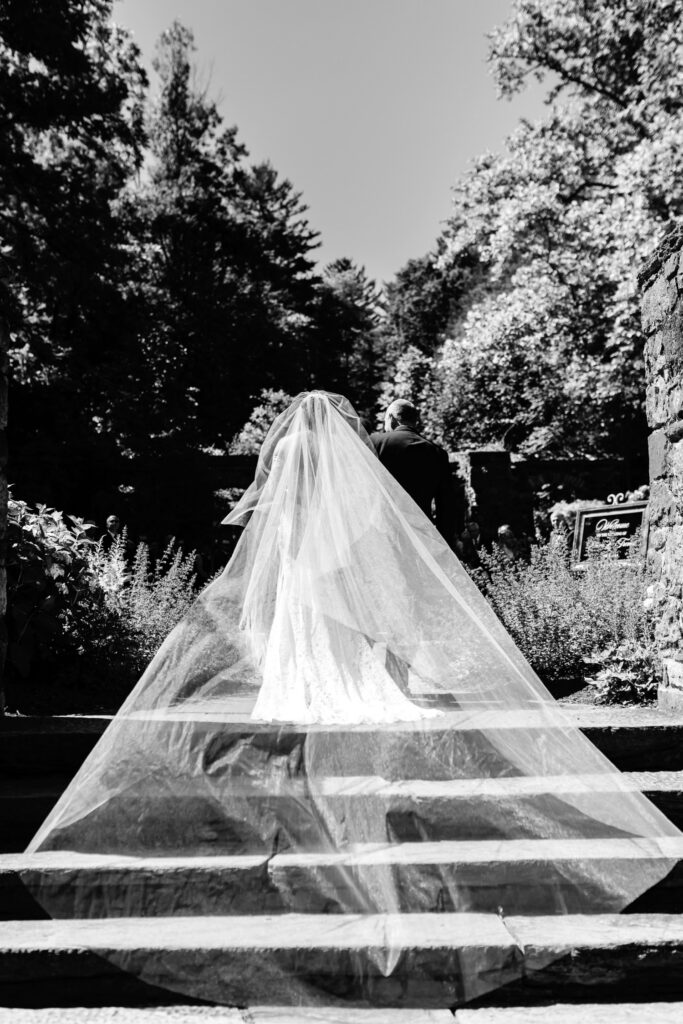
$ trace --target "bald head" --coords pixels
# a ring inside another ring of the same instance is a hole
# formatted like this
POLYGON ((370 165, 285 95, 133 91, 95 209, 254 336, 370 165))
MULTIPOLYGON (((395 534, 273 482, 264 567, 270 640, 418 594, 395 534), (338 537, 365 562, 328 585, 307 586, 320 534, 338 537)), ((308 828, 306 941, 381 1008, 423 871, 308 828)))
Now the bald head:
POLYGON ((405 399, 398 399, 391 403, 386 412, 385 417, 385 430, 389 431, 394 429, 398 426, 406 426, 416 428, 418 421, 418 411, 414 405, 405 399))

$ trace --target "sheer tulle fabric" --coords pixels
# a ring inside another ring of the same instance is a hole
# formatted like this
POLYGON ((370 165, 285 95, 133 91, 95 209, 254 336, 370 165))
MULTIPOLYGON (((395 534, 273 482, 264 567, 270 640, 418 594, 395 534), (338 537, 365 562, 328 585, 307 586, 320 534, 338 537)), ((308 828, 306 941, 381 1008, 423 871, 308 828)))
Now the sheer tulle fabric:
MULTIPOLYGON (((53 917, 300 913, 335 915, 340 927, 357 914, 376 930, 366 949, 354 952, 341 995, 328 992, 319 976, 269 963, 272 1000, 311 1004, 331 998, 361 1004, 383 1000, 375 978, 390 977, 401 961, 404 915, 430 913, 506 915, 617 912, 666 875, 675 862, 663 856, 667 839, 680 833, 647 799, 633 789, 596 748, 566 720, 437 530, 381 465, 352 407, 338 396, 314 392, 301 395, 273 425, 261 451, 255 481, 225 522, 245 527, 230 563, 168 637, 140 681, 29 847, 31 854, 51 851, 192 859, 260 854, 269 858, 262 882, 228 908, 200 873, 178 872, 173 887, 151 897, 145 887, 74 866, 71 887, 52 888, 38 866, 24 880, 53 917), (529 908, 528 868, 510 866, 500 882, 478 867, 453 869, 435 853, 442 843, 505 843, 541 841, 543 876, 529 908), (593 839, 621 840, 620 856, 582 857, 580 843, 593 839), (638 858, 623 857, 624 845, 640 852, 638 858)), ((239 1001, 230 967, 198 952, 186 976, 170 975, 162 957, 110 955, 117 964, 179 992, 228 1003, 239 1001)), ((453 1002, 464 1002, 514 978, 523 968, 484 945, 453 953, 453 1002)))

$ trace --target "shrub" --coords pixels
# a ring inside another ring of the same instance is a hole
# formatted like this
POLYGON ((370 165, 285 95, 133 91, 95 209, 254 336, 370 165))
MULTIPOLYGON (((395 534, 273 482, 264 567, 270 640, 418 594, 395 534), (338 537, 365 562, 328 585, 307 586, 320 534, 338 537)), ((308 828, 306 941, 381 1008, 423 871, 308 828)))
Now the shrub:
POLYGON ((552 543, 531 546, 530 560, 512 562, 496 545, 491 553, 482 552, 482 569, 472 570, 472 575, 535 670, 547 681, 585 676, 591 665, 600 663, 601 652, 625 642, 648 647, 652 642, 652 619, 644 606, 645 570, 643 561, 636 557, 617 562, 610 550, 593 550, 581 571, 572 570, 563 546, 552 543))
POLYGON ((96 544, 89 535, 94 525, 41 504, 35 509, 10 495, 8 506, 7 549, 8 626, 8 668, 23 678, 28 677, 37 661, 48 659, 63 635, 65 622, 80 609, 93 582, 89 557, 96 544))
POLYGON ((587 681, 595 687, 596 702, 602 704, 614 704, 647 703, 655 700, 659 678, 659 669, 653 646, 627 640, 604 650, 598 660, 602 666, 596 675, 587 681))
POLYGON ((139 674, 156 651, 165 637, 189 609, 196 596, 195 552, 184 555, 173 539, 159 558, 152 561, 147 544, 138 545, 132 564, 128 564, 126 557, 126 537, 121 537, 107 553, 97 550, 91 555, 90 562, 95 586, 100 591, 105 609, 109 614, 105 619, 113 617, 115 628, 109 638, 126 657, 135 673, 139 674))
MULTIPOLYGON (((131 563, 128 558, 125 535, 105 553, 90 536, 94 525, 42 505, 35 509, 11 497, 9 508, 8 541, 8 682, 13 690, 13 703, 31 704, 30 691, 45 686, 55 691, 85 683, 90 691, 99 691, 108 707, 113 707, 132 686, 169 631, 185 614, 195 597, 195 553, 185 554, 171 542, 160 558, 152 561, 147 545, 140 544, 131 563)), ((66 709, 50 706, 50 711, 66 709)))

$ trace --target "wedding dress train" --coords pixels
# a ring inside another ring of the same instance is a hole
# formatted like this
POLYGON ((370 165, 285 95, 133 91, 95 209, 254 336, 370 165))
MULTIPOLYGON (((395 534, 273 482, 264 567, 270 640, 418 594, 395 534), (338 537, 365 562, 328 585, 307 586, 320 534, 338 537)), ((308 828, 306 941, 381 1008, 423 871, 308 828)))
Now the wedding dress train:
MULTIPOLYGON (((169 635, 129 697, 31 842, 32 865, 23 876, 33 894, 51 916, 144 918, 156 914, 189 916, 240 949, 217 958, 208 939, 174 960, 171 949, 104 948, 104 956, 148 981, 199 998, 237 1005, 260 1002, 370 1006, 396 1000, 413 979, 412 920, 426 936, 449 914, 441 933, 453 947, 429 977, 431 944, 421 951, 417 974, 441 993, 432 1005, 454 1006, 526 974, 526 952, 502 926, 503 916, 618 913, 672 870, 680 831, 597 750, 556 704, 435 527, 380 463, 357 415, 342 397, 314 391, 300 395, 272 425, 260 452, 255 479, 225 522, 244 527, 230 562, 169 635), (304 952, 310 915, 323 948, 337 951, 338 977, 312 968, 304 952), (258 968, 241 938, 246 920, 259 927, 258 968), (50 880, 50 856, 67 857, 69 882, 50 880), (511 939, 503 954, 498 942, 475 941, 482 927, 511 939), (286 935, 285 947, 269 946, 269 928, 286 935)), ((543 968, 543 952, 534 950, 530 970, 543 968)))

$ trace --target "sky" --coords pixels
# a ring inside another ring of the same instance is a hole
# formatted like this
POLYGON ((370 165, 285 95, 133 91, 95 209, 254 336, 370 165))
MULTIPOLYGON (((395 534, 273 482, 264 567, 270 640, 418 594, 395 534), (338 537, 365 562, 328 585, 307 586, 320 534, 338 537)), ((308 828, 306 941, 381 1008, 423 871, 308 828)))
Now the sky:
POLYGON ((302 193, 311 226, 323 236, 315 257, 323 264, 345 255, 364 267, 379 283, 390 280, 407 261, 429 252, 450 212, 452 186, 479 153, 500 150, 522 116, 533 119, 542 115, 542 89, 536 85, 512 101, 498 99, 488 65, 486 33, 509 17, 511 0, 117 0, 114 19, 133 33, 149 68, 158 35, 176 18, 194 31, 200 79, 207 81, 227 126, 235 124, 253 162, 267 160, 302 193))

